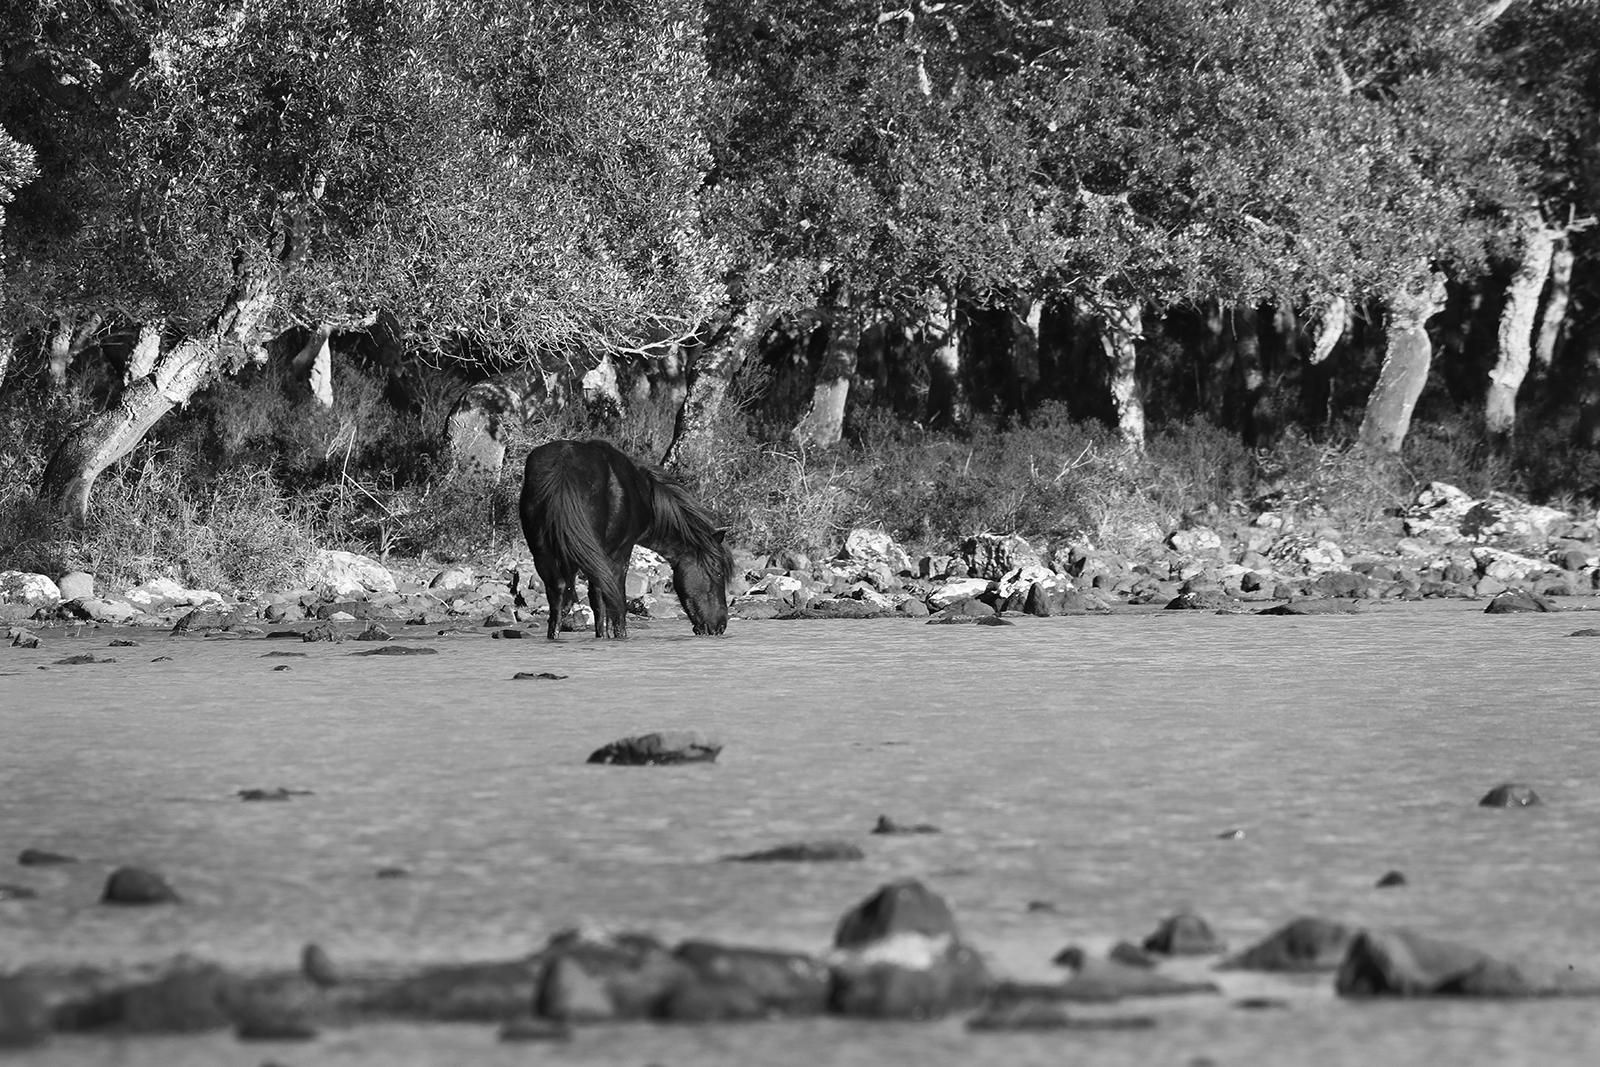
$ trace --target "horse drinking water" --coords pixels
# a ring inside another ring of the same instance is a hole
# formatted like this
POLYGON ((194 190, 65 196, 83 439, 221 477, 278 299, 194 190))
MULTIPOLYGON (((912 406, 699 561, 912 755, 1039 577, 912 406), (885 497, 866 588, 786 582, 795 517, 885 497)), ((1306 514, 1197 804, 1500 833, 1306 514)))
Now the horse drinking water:
POLYGON ((579 571, 587 577, 596 637, 626 638, 627 623, 625 577, 634 544, 642 543, 665 556, 672 563, 674 589, 697 634, 722 635, 728 622, 726 584, 733 565, 722 534, 703 505, 657 471, 638 466, 609 443, 592 441, 553 441, 535 448, 528 456, 520 502, 521 523, 549 602, 548 638, 555 641, 564 613, 575 601, 575 582, 579 571))

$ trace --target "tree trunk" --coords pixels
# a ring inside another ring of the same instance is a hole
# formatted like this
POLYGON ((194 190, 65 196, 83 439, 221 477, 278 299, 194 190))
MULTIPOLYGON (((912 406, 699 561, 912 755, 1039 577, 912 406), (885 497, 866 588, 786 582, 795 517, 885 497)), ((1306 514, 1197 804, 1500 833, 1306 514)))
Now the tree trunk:
POLYGON ((114 407, 94 417, 63 441, 45 468, 40 496, 80 524, 87 517, 88 503, 94 481, 103 470, 131 451, 164 414, 183 403, 212 380, 228 354, 253 347, 254 334, 273 301, 268 272, 252 272, 242 275, 230 299, 205 334, 187 337, 156 363, 152 371, 125 390, 114 407))
POLYGON ((1141 390, 1136 375, 1137 341, 1142 338, 1142 305, 1136 300, 1120 304, 1106 303, 1099 332, 1101 345, 1109 364, 1109 384, 1120 433, 1126 447, 1133 452, 1142 452, 1145 444, 1145 415, 1141 390))
POLYGON ((1545 226, 1537 216, 1532 216, 1525 225, 1521 260, 1508 286, 1499 324, 1497 364, 1489 375, 1490 383, 1485 406, 1486 427, 1491 438, 1503 440, 1510 437, 1514 429, 1516 397, 1529 368, 1533 328, 1539 297, 1549 273, 1556 232, 1545 226))
POLYGON ((1416 403, 1427 380, 1432 352, 1425 324, 1444 307, 1446 293, 1444 275, 1434 272, 1419 286, 1406 287, 1392 295, 1388 304, 1388 324, 1386 348, 1378 380, 1371 393, 1359 432, 1359 440, 1367 447, 1393 454, 1401 451, 1416 403))
POLYGON ((1307 360, 1313 365, 1318 365, 1327 360, 1347 330, 1350 316, 1350 308, 1347 298, 1340 296, 1332 299, 1322 311, 1313 330, 1312 346, 1307 360))
POLYGON ((164 321, 141 324, 137 339, 128 359, 122 384, 125 389, 152 372, 160 353, 160 344, 164 327, 164 321))
POLYGON ((65 390, 70 367, 75 360, 92 342, 103 321, 103 316, 94 313, 82 322, 75 325, 71 319, 65 317, 57 321, 56 329, 51 335, 48 345, 47 370, 52 391, 60 393, 65 390))
POLYGON ((3 391, 14 349, 14 337, 10 332, 0 334, 0 391, 3 391))
POLYGON ((616 365, 611 353, 607 351, 596 366, 587 371, 580 380, 580 388, 585 404, 594 418, 602 420, 622 418, 625 410, 616 365))
POLYGON ((663 457, 664 467, 702 467, 711 457, 715 443, 715 426, 733 379, 776 320, 778 311, 764 306, 747 306, 735 316, 718 339, 699 354, 691 369, 687 395, 678 413, 674 435, 663 457))
POLYGON ((1014 393, 1013 407, 1020 411, 1030 408, 1037 393, 1041 379, 1040 346, 1040 331, 1044 301, 1036 299, 1030 294, 1021 294, 1012 301, 1010 318, 1011 332, 1011 376, 1014 393))
POLYGON ((1553 364, 1556 348, 1560 342, 1569 303, 1571 277, 1575 258, 1569 242, 1562 241, 1552 252, 1549 274, 1548 290, 1534 354, 1539 365, 1547 369, 1553 364))
POLYGON ((945 420, 949 425, 962 426, 970 420, 971 410, 964 379, 961 325, 958 320, 955 298, 936 294, 928 318, 929 331, 935 345, 929 355, 930 381, 930 420, 945 420))
POLYGON ((330 323, 320 323, 311 330, 306 342, 290 363, 294 373, 306 382, 313 400, 325 409, 331 409, 334 403, 331 367, 331 353, 330 342, 332 327, 330 323))
POLYGON ((829 333, 822 361, 817 373, 811 406, 794 428, 793 435, 799 444, 825 448, 835 445, 841 440, 846 404, 852 379, 856 372, 861 335, 861 324, 857 312, 852 308, 848 292, 840 294, 828 314, 829 333))

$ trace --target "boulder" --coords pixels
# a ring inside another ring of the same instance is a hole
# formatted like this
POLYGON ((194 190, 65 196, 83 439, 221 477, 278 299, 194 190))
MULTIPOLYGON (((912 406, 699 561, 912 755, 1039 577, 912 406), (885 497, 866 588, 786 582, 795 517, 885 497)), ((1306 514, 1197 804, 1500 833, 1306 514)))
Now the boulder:
POLYGON ((1147 951, 1169 956, 1186 955, 1206 955, 1222 951, 1227 946, 1215 936, 1208 923, 1199 915, 1191 911, 1183 911, 1162 921, 1157 930, 1145 938, 1142 944, 1147 951))
POLYGON ((992 593, 997 589, 996 583, 982 578, 956 578, 948 581, 930 593, 926 599, 927 604, 931 609, 938 611, 959 603, 992 593))
POLYGON ((674 731, 651 733, 617 740, 596 750, 588 758, 587 763, 644 766, 715 761, 722 748, 721 744, 691 732, 674 731))
POLYGON ((863 528, 851 530, 845 540, 843 556, 857 563, 865 565, 880 563, 887 565, 894 574, 913 573, 913 563, 905 550, 886 533, 863 528))
POLYGON ((101 903, 121 905, 148 905, 181 902, 181 898, 160 874, 140 867, 124 866, 113 871, 108 878, 102 893, 101 903))
POLYGON ((1427 937, 1404 929, 1366 930, 1355 935, 1335 977, 1335 992, 1344 997, 1394 997, 1457 996, 1515 997, 1575 995, 1600 997, 1600 978, 1560 965, 1520 964, 1498 959, 1471 947, 1427 937))
POLYGON ((1343 924, 1315 917, 1301 917, 1292 921, 1245 950, 1220 962, 1216 967, 1220 970, 1237 970, 1279 972, 1311 972, 1336 970, 1342 960, 1356 931, 1343 924))
POLYGON ((477 574, 471 567, 458 565, 445 568, 434 575, 428 583, 428 588, 440 594, 445 594, 466 589, 474 589, 477 583, 477 574))
POLYGON ((1184 556, 1217 558, 1221 556, 1223 544, 1221 536, 1214 530, 1206 527, 1195 527, 1175 531, 1166 538, 1166 545, 1184 556))
POLYGON ((558 933, 534 958, 540 966, 537 990, 533 1002, 535 1016, 577 1023, 622 1019, 641 1019, 659 1015, 665 1000, 692 972, 690 965, 675 957, 653 936, 632 933, 612 934, 573 930, 558 933))
POLYGON ((120 600, 110 600, 91 597, 81 597, 66 601, 61 607, 64 614, 75 618, 115 625, 128 625, 138 618, 141 612, 131 604, 120 600))
POLYGON ((1530 786, 1514 783, 1504 783, 1492 789, 1480 799, 1479 806, 1490 807, 1522 807, 1538 805, 1542 802, 1537 794, 1530 786))
POLYGON ((68 1031, 94 1031, 110 1029, 139 1034, 194 1033, 225 1029, 231 1022, 226 1006, 227 977, 217 966, 181 959, 169 970, 150 980, 128 984, 113 984, 108 988, 91 990, 81 998, 57 1005, 54 1016, 57 1029, 68 1031))
POLYGON ((903 824, 887 815, 880 815, 874 827, 870 832, 879 835, 916 835, 935 834, 941 832, 939 827, 925 823, 903 824))
POLYGON ((224 602, 221 594, 210 590, 189 588, 169 578, 159 577, 144 582, 124 592, 121 598, 140 611, 149 614, 157 614, 181 607, 204 607, 221 608, 224 602))
POLYGON ((525 1014, 542 988, 544 966, 537 958, 505 961, 470 962, 430 966, 402 978, 356 994, 363 1012, 399 1017, 408 1020, 491 1022, 525 1014))
POLYGON ((15 604, 30 608, 54 608, 62 601, 61 593, 55 582, 46 575, 12 570, 0 571, 0 604, 15 604))
POLYGON ((682 978, 662 999, 654 1013, 662 1019, 697 1022, 821 1015, 827 1006, 831 981, 828 965, 805 954, 723 945, 715 942, 691 940, 676 946, 672 956, 686 967, 682 978))
POLYGON ((61 601, 69 601, 94 597, 94 577, 84 571, 70 571, 60 577, 56 583, 61 601))
POLYGON ((1237 602, 1219 589, 1212 587, 1194 589, 1183 592, 1166 603, 1165 610, 1202 610, 1213 611, 1230 609, 1238 606, 1237 602))
POLYGON ((337 550, 318 550, 308 564, 304 573, 304 584, 318 591, 324 600, 339 600, 363 598, 373 593, 397 593, 398 586, 392 573, 379 562, 363 555, 337 550))
POLYGON ((1519 589, 1510 589, 1496 595, 1485 608, 1485 613, 1496 614, 1503 613, 1548 612, 1561 610, 1550 599, 1537 593, 1519 589))

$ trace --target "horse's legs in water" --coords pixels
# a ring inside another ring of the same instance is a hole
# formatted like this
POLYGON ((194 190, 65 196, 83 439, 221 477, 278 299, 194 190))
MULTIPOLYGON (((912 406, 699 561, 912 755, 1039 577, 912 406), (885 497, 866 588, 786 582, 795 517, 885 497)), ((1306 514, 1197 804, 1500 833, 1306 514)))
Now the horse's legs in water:
POLYGON ((607 636, 607 615, 603 597, 602 582, 594 576, 590 574, 588 584, 588 598, 592 613, 595 636, 598 640, 607 636))
POLYGON ((627 636, 627 619, 626 580, 632 547, 630 544, 620 560, 614 559, 607 605, 613 636, 624 640, 627 636))
POLYGON ((547 628, 547 639, 555 641, 572 592, 572 583, 565 573, 565 568, 557 561, 540 558, 535 559, 535 566, 545 587, 549 618, 547 628))

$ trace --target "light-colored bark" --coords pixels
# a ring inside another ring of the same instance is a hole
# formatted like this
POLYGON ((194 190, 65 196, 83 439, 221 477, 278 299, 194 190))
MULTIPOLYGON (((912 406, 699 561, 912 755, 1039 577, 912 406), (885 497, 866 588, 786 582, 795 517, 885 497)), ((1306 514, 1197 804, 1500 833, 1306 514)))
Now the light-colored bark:
POLYGON ((1102 309, 1100 344, 1109 364, 1108 373, 1110 389, 1117 416, 1119 432, 1126 447, 1132 452, 1143 452, 1146 438, 1146 423, 1141 389, 1137 380, 1137 343, 1142 337, 1142 304, 1135 300, 1123 302, 1107 301, 1102 309))
POLYGON ((153 425, 173 407, 183 404, 213 379, 219 368, 256 346, 255 334, 275 299, 269 282, 274 272, 262 271, 243 274, 228 302, 205 333, 187 337, 157 361, 152 371, 125 389, 115 406, 88 421, 58 447, 44 474, 40 496, 80 523, 86 518, 90 493, 99 474, 134 448, 153 425))
POLYGON ((1339 296, 1331 299, 1319 316, 1313 328, 1311 349, 1307 360, 1314 365, 1320 364, 1327 360, 1348 329, 1351 314, 1349 302, 1345 297, 1339 296))
POLYGON ((1431 342, 1425 329, 1426 323, 1444 307, 1446 295, 1444 275, 1434 272, 1425 278, 1392 294, 1387 303, 1388 321, 1385 352, 1377 383, 1373 387, 1359 432, 1359 441, 1368 447, 1388 453, 1398 453, 1404 444, 1416 403, 1426 382, 1431 362, 1431 342))
POLYGON ((597 365, 583 375, 580 383, 585 403, 592 412, 603 417, 621 417, 625 411, 617 369, 612 356, 608 351, 597 365))
POLYGON ((313 401, 327 409, 332 409, 334 401, 331 365, 331 340, 332 326, 328 323, 320 323, 309 333, 306 342, 290 363, 294 373, 306 381, 313 401))
POLYGON ((14 349, 14 336, 7 332, 0 335, 0 389, 3 389, 7 376, 14 349))
POLYGON ((952 296, 936 293, 931 300, 927 323, 934 346, 928 357, 932 381, 930 390, 931 418, 944 420, 953 425, 965 425, 970 419, 971 411, 965 383, 961 324, 958 319, 956 299, 952 296))
POLYGON ((794 428, 793 436, 800 444, 825 448, 840 442, 851 380, 856 372, 861 334, 861 323, 857 313, 850 305, 848 293, 843 293, 828 312, 828 337, 822 361, 817 373, 810 407, 794 428))
POLYGON ((160 355, 160 346, 164 325, 164 321, 158 321, 141 324, 138 336, 128 359, 123 378, 124 389, 152 372, 160 355))
POLYGON ((1030 294, 1022 294, 1013 300, 1011 308, 1011 364, 1020 399, 1025 403, 1030 394, 1037 388, 1041 378, 1039 337, 1044 302, 1035 298, 1030 294))
POLYGON ((1494 437, 1509 437, 1514 430, 1516 397, 1530 365, 1533 328, 1539 299, 1549 273, 1556 234, 1535 215, 1525 221, 1521 254, 1517 269, 1508 285, 1499 324, 1497 363, 1489 375, 1490 382, 1485 405, 1486 429, 1494 437))
POLYGON ((1552 365, 1557 347, 1561 340, 1570 298, 1570 285, 1575 256, 1568 242, 1562 240, 1552 252, 1546 296, 1537 339, 1534 349, 1534 357, 1540 366, 1547 368, 1552 365))
POLYGON ((715 448, 716 423, 733 379, 777 319, 777 310, 763 305, 742 308, 728 324, 722 336, 698 355, 690 369, 687 394, 678 414, 673 438, 663 457, 663 465, 671 467, 697 467, 709 460, 715 448))
POLYGON ((58 320, 48 342, 47 370, 52 390, 59 392, 66 388, 67 376, 72 364, 93 341, 103 322, 103 316, 94 313, 81 322, 75 322, 68 317, 58 320))

